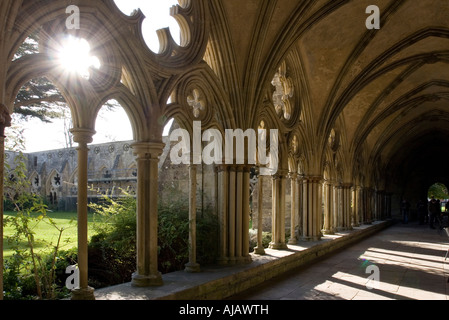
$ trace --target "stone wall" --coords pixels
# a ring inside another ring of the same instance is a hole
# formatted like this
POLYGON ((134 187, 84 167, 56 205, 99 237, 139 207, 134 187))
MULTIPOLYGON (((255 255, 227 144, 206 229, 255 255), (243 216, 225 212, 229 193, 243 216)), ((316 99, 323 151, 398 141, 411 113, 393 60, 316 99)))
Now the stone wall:
MULTIPOLYGON (((51 210, 76 211, 77 183, 77 148, 65 148, 24 154, 31 186, 31 191, 45 198, 51 210)), ((123 141, 92 145, 89 146, 88 170, 89 196, 89 201, 94 202, 104 195, 115 197, 121 196, 123 189, 132 194, 136 191, 137 167, 134 154, 131 147, 132 141, 123 141)), ((174 196, 183 199, 188 199, 189 191, 189 170, 187 165, 182 164, 176 165, 171 162, 169 154, 172 144, 168 143, 160 158, 159 169, 159 198, 162 203, 171 202, 174 196)), ((216 208, 216 178, 214 165, 201 165, 197 166, 197 203, 198 213, 204 210, 215 212, 216 208)), ((271 177, 265 177, 263 191, 263 231, 271 231, 272 200, 271 187, 271 177)), ((257 188, 254 188, 250 210, 253 220, 253 228, 257 228, 257 188)), ((286 182, 286 214, 285 219, 286 227, 290 229, 290 183, 286 182)), ((19 153, 6 151, 5 160, 12 171, 15 166, 14 162, 19 153)), ((167 136, 165 142, 169 142, 167 136)))

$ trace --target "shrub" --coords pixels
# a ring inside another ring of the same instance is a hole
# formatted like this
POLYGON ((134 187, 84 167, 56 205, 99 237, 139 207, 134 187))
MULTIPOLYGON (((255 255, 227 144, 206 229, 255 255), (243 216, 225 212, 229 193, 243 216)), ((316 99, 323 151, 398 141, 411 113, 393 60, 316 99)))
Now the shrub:
MULTIPOLYGON (((136 199, 131 195, 124 193, 123 197, 116 199, 105 198, 103 203, 90 205, 95 215, 95 227, 97 234, 92 237, 89 246, 89 272, 90 284, 97 288, 131 281, 132 274, 136 269, 136 199)), ((185 196, 178 196, 173 194, 169 203, 159 204, 158 213, 158 268, 162 273, 166 273, 181 270, 188 261, 189 255, 189 215, 188 202, 185 196)), ((208 210, 199 214, 197 218, 197 255, 199 264, 210 264, 214 262, 217 256, 218 230, 218 223, 215 215, 208 210)))
POLYGON ((5 218, 4 224, 13 227, 14 233, 5 238, 14 251, 13 256, 6 260, 4 269, 5 287, 5 299, 28 299, 33 296, 42 299, 54 299, 60 296, 60 291, 55 282, 55 267, 63 233, 65 229, 58 227, 54 221, 47 214, 47 207, 41 198, 29 192, 29 182, 26 176, 25 159, 21 153, 15 158, 15 167, 11 174, 5 178, 5 190, 9 204, 14 208, 15 214, 5 218), (55 243, 45 243, 45 249, 38 250, 37 245, 39 241, 35 236, 35 229, 41 223, 46 223, 57 230, 60 235, 55 243))

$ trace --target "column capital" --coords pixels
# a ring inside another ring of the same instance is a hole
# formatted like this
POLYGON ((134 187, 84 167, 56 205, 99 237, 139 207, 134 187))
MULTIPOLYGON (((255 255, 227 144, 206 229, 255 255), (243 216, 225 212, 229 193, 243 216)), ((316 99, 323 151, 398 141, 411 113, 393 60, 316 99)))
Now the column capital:
POLYGON ((318 175, 308 175, 307 177, 307 175, 303 177, 303 180, 308 182, 317 183, 322 183, 323 181, 323 177, 318 175))
POLYGON ((4 137, 4 131, 6 127, 10 127, 11 125, 11 116, 7 107, 5 104, 0 103, 0 136, 4 137))
POLYGON ((158 159, 162 154, 165 147, 165 144, 161 142, 137 142, 132 144, 131 145, 131 149, 132 148, 135 155, 139 157, 144 156, 144 157, 148 157, 152 159, 158 159))
POLYGON ((223 164, 216 164, 215 166, 215 170, 217 173, 222 172, 227 172, 228 170, 229 165, 223 164))
POLYGON ((70 129, 70 131, 73 135, 73 138, 74 142, 79 143, 84 143, 88 144, 93 142, 93 136, 95 135, 96 131, 92 129, 82 128, 72 128, 74 129, 70 129))
POLYGON ((290 172, 288 175, 288 177, 292 180, 296 180, 298 176, 298 174, 294 172, 290 172))
POLYGON ((275 174, 271 175, 273 180, 282 179, 283 179, 289 175, 289 174, 288 170, 286 170, 278 169, 278 170, 275 174))

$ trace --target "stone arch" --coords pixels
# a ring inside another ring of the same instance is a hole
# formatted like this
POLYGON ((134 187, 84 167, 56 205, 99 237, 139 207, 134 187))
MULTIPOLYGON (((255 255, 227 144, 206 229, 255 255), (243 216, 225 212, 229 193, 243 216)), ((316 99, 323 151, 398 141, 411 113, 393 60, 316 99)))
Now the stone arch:
POLYGON ((63 185, 63 180, 62 176, 59 172, 58 170, 54 169, 48 174, 46 182, 45 195, 51 205, 57 205, 59 200, 60 200, 62 187, 63 185))
POLYGON ((39 193, 42 186, 42 179, 40 174, 35 170, 34 170, 29 177, 30 182, 31 186, 31 190, 32 192, 37 194, 39 193))

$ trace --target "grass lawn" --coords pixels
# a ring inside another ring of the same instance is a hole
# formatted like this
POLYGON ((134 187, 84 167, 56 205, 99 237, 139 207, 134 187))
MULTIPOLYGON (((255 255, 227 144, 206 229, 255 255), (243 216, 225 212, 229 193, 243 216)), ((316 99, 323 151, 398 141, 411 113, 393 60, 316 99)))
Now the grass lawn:
MULTIPOLYGON (((60 250, 66 250, 77 246, 77 212, 47 212, 47 216, 51 217, 58 228, 64 228, 62 235, 61 245, 60 250)), ((59 235, 59 231, 44 220, 38 223, 33 221, 32 228, 33 226, 35 241, 35 246, 36 250, 49 249, 56 245, 59 235)), ((14 252, 7 240, 6 237, 14 234, 14 229, 9 225, 7 225, 4 230, 5 239, 4 242, 4 257, 9 258, 14 252)), ((88 215, 89 237, 93 234, 92 228, 93 220, 93 213, 88 215)), ((5 212, 5 219, 9 216, 15 215, 15 212, 5 212)), ((23 242, 23 247, 26 248, 27 243, 23 242)))

